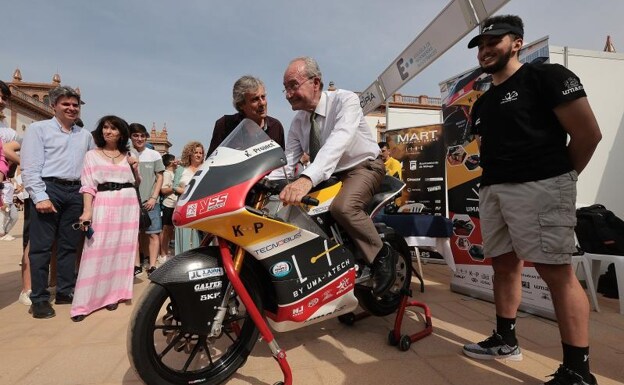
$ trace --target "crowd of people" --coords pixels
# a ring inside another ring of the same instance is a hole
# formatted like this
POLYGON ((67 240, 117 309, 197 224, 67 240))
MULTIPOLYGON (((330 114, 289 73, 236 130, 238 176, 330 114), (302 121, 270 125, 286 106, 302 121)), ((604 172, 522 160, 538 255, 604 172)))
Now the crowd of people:
MULTIPOLYGON (((520 275, 524 260, 532 262, 550 289, 560 329, 564 361, 547 385, 592 385, 597 383, 589 368, 588 301, 571 269, 570 260, 574 247, 573 224, 577 177, 589 161, 602 136, 578 76, 561 66, 546 64, 521 64, 517 57, 523 42, 524 27, 520 17, 507 15, 485 19, 481 33, 470 41, 469 48, 478 47, 478 61, 483 71, 492 75, 493 87, 478 99, 472 110, 472 132, 480 144, 483 173, 480 194, 480 213, 486 258, 492 258, 497 328, 489 339, 462 347, 465 355, 478 359, 522 359, 516 332, 516 316, 521 294, 520 275), (531 151, 533 166, 527 166, 525 153, 531 151)), ((200 245, 200 234, 190 229, 174 229, 171 217, 176 199, 205 160, 206 151, 200 141, 187 143, 179 160, 169 153, 163 156, 148 147, 149 134, 141 123, 129 124, 117 116, 103 116, 92 133, 76 124, 80 110, 80 96, 72 88, 61 86, 49 92, 54 118, 30 124, 22 141, 9 129, 1 126, 0 179, 13 178, 8 163, 19 164, 27 199, 22 195, 25 216, 24 229, 23 286, 19 302, 29 304, 33 318, 54 317, 49 287, 56 285, 55 304, 71 304, 71 320, 80 321, 97 309, 115 310, 118 303, 132 299, 133 276, 144 272, 139 250, 144 250, 148 275, 157 268, 158 260, 172 255, 168 244, 175 237, 175 253, 200 245), (139 204, 150 213, 151 225, 139 231, 139 204)), ((374 295, 383 296, 395 280, 396 252, 382 241, 364 207, 378 190, 385 174, 401 176, 401 165, 389 156, 387 143, 377 143, 364 118, 358 95, 346 90, 323 91, 323 77, 315 59, 301 56, 290 61, 283 76, 284 95, 295 113, 286 141, 282 124, 267 114, 266 90, 263 82, 252 76, 243 76, 234 84, 232 97, 237 113, 217 119, 207 155, 245 118, 252 120, 286 151, 286 176, 293 177, 278 196, 284 204, 298 204, 311 189, 334 175, 344 184, 329 208, 333 218, 348 232, 358 251, 372 267, 374 295)), ((11 194, 20 189, 5 182, 2 197, 4 224, 0 232, 3 241, 14 222, 16 209, 11 194)), ((8 86, 0 82, 0 113, 11 96, 8 86)))

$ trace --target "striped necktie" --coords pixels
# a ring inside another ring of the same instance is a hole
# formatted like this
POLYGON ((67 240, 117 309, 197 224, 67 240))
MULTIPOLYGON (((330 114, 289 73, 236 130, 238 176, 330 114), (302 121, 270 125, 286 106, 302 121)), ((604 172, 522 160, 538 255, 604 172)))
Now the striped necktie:
POLYGON ((317 154, 321 147, 320 138, 320 128, 316 120, 317 114, 313 112, 310 116, 310 125, 311 123, 309 138, 309 150, 310 162, 313 162, 317 154))

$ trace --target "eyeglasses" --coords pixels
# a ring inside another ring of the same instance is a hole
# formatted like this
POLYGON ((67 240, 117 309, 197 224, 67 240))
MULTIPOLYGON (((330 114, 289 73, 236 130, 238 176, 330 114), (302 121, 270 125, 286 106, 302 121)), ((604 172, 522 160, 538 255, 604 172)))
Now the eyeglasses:
POLYGON ((87 227, 91 225, 91 221, 87 220, 88 221, 79 222, 72 224, 72 229, 76 230, 80 230, 82 226, 83 227, 87 227))
POLYGON ((300 83, 292 83, 288 85, 286 85, 282 92, 286 95, 297 91, 302 85, 311 80, 315 78, 313 77, 309 77, 308 79, 303 82, 299 84, 300 83))

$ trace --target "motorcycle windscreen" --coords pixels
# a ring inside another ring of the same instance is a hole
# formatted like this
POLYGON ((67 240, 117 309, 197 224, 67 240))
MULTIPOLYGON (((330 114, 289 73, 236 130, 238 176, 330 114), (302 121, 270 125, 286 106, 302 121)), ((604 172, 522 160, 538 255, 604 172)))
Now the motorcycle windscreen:
POLYGON ((274 141, 252 120, 244 119, 226 138, 197 171, 185 189, 184 193, 179 197, 173 217, 173 221, 176 226, 186 226, 204 218, 240 209, 245 206, 245 197, 256 182, 275 169, 282 167, 286 164, 286 159, 283 149, 274 141))

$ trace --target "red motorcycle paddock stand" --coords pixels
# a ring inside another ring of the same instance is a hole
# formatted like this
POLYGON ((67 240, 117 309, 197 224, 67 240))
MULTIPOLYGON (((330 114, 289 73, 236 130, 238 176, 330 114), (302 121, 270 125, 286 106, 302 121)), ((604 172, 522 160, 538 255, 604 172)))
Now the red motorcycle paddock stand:
POLYGON ((399 350, 404 351, 408 351, 412 343, 432 334, 433 330, 430 308, 425 303, 418 301, 408 301, 408 298, 411 297, 411 290, 406 290, 402 297, 396 316, 393 330, 391 330, 388 336, 389 345, 398 346, 399 350), (419 332, 411 335, 401 335, 401 329, 402 323, 405 313, 407 307, 418 307, 423 309, 425 318, 425 328, 419 332))
MULTIPOLYGON (((417 301, 408 301, 408 298, 412 296, 411 290, 407 289, 402 292, 401 301, 397 310, 393 330, 390 331, 388 337, 388 343, 393 346, 398 346, 399 350, 404 351, 408 351, 412 343, 432 334, 433 330, 430 308, 424 303, 417 301), (401 328, 406 309, 408 307, 418 307, 424 310, 425 322, 425 328, 419 332, 411 335, 401 335, 401 328)), ((339 316, 338 320, 342 323, 352 326, 355 322, 370 316, 366 311, 359 313, 349 313, 339 316)))
POLYGON ((223 239, 219 238, 218 241, 225 272, 235 291, 245 306, 254 323, 271 350, 273 356, 278 363, 284 376, 284 381, 277 382, 273 385, 292 385, 292 372, 286 358, 286 352, 280 348, 275 340, 273 335, 266 322, 253 301, 239 277, 235 269, 228 243, 223 239))

